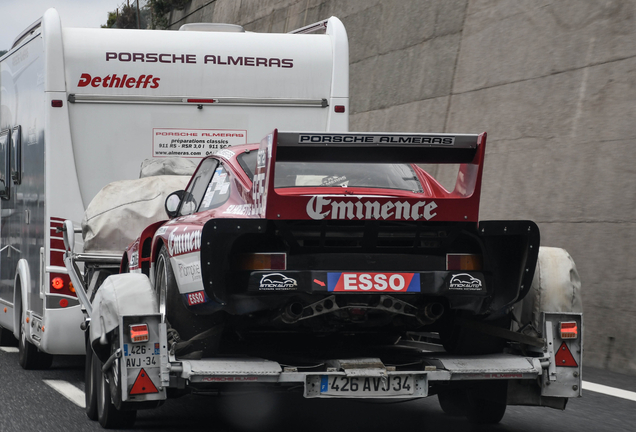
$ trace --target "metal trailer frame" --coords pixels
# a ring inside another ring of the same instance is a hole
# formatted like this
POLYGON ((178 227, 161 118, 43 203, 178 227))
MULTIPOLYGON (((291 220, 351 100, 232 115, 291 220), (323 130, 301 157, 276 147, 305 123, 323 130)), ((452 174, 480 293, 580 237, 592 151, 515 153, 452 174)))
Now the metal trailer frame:
MULTIPOLYGON (((119 316, 118 337, 122 345, 104 362, 103 371, 108 370, 115 361, 120 361, 121 381, 128 384, 120 387, 121 401, 132 403, 162 400, 169 398, 166 389, 190 389, 194 392, 205 393, 219 391, 233 384, 252 384, 276 386, 302 386, 305 398, 325 398, 352 397, 352 394, 333 394, 324 390, 324 384, 335 377, 346 379, 380 379, 384 387, 394 377, 412 377, 413 391, 399 394, 354 394, 359 398, 422 398, 436 393, 428 390, 438 384, 455 386, 477 381, 508 381, 508 405, 533 405, 564 409, 568 398, 582 396, 582 378, 583 322, 581 313, 543 312, 543 340, 510 331, 498 329, 494 331, 510 340, 516 341, 527 351, 487 355, 456 355, 445 353, 440 345, 428 342, 406 341, 398 346, 409 351, 410 360, 415 352, 421 360, 419 369, 385 365, 380 358, 335 359, 324 361, 319 370, 303 371, 303 367, 284 365, 270 359, 249 357, 193 359, 176 358, 173 347, 168 346, 167 327, 160 314, 119 316), (148 323, 150 338, 145 344, 155 360, 144 369, 155 385, 157 392, 131 395, 130 390, 141 371, 141 365, 126 362, 133 344, 127 331, 131 323, 148 323), (559 330, 559 322, 575 322, 579 331, 577 339, 562 340, 559 330), (576 365, 559 365, 560 350, 565 343, 576 365)), ((66 248, 65 263, 73 282, 78 289, 78 294, 85 316, 83 328, 87 329, 95 312, 87 294, 87 289, 77 263, 82 261, 86 265, 113 265, 114 257, 107 255, 74 253, 69 233, 77 232, 70 221, 64 223, 64 237, 66 248)))

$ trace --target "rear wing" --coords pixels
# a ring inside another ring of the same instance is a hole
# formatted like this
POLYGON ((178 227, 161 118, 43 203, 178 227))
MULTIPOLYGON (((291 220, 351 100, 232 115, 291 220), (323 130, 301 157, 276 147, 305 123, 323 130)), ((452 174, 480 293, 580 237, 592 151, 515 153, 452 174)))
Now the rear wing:
POLYGON ((300 132, 281 132, 275 130, 262 140, 259 148, 251 195, 255 216, 268 219, 289 220, 369 220, 477 222, 485 151, 486 134, 348 133, 300 132), (417 198, 376 195, 319 194, 309 188, 307 194, 299 195, 280 194, 273 188, 277 162, 401 163, 432 164, 461 164, 454 190, 446 194, 417 198))

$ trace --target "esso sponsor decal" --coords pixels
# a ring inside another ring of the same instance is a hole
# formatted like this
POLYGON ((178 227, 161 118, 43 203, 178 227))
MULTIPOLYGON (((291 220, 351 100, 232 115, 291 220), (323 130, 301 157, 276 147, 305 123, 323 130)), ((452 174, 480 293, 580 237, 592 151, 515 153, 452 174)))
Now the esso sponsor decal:
POLYGON ((188 305, 191 306, 203 303, 205 303, 207 300, 206 296, 204 291, 199 291, 197 292, 187 293, 186 295, 187 297, 188 305))
POLYGON ((344 272, 342 273, 328 273, 328 291, 340 292, 420 292, 420 278, 418 273, 383 273, 344 272))

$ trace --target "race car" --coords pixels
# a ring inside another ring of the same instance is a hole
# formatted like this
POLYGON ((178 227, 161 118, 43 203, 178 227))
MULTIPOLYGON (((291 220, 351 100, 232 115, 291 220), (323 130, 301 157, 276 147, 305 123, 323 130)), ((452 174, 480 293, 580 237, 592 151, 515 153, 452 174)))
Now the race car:
POLYGON ((149 225, 126 251, 122 264, 123 271, 146 273, 155 289, 160 312, 170 327, 169 336, 178 356, 205 357, 263 346, 282 354, 287 350, 346 348, 392 343, 411 332, 437 332, 447 352, 466 354, 494 353, 503 350, 506 341, 491 332, 476 331, 484 326, 509 329, 512 304, 524 298, 531 286, 539 250, 539 229, 532 221, 482 221, 478 219, 487 134, 345 133, 282 132, 275 130, 259 143, 236 146, 220 150, 202 160, 185 189, 169 194, 165 206, 170 220, 149 225), (434 167, 438 164, 459 164, 455 186, 449 191, 421 166, 434 167))

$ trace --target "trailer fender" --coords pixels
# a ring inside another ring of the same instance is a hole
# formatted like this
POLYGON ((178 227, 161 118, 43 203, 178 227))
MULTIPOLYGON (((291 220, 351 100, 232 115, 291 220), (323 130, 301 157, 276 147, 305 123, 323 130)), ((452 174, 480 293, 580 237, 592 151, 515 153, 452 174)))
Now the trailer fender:
POLYGON ((119 327, 120 316, 129 315, 142 315, 158 313, 156 296, 147 276, 139 273, 129 273, 109 276, 96 293, 93 303, 93 314, 91 318, 90 333, 89 337, 94 350, 102 362, 107 361, 100 354, 107 353, 108 349, 105 345, 107 342, 106 335, 119 327), (99 349, 102 345, 105 349, 99 349))
POLYGON ((539 253, 534 277, 528 294, 522 301, 517 303, 514 312, 517 323, 521 326, 531 324, 537 332, 542 332, 542 312, 569 312, 582 313, 581 284, 579 274, 572 258, 565 249, 550 247, 541 247, 539 253))
MULTIPOLYGON (((25 311, 29 310, 28 297, 28 290, 31 286, 31 280, 28 262, 26 259, 20 259, 17 264, 16 275, 14 281, 14 294, 13 303, 14 307, 13 326, 13 334, 18 340, 20 336, 20 321, 21 317, 19 315, 20 307, 23 306, 25 311), (21 305, 24 301, 25 305, 21 305)), ((30 340, 29 332, 27 332, 27 340, 30 340)))

